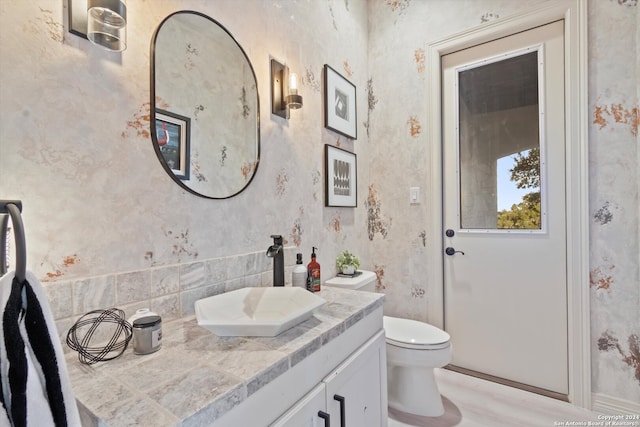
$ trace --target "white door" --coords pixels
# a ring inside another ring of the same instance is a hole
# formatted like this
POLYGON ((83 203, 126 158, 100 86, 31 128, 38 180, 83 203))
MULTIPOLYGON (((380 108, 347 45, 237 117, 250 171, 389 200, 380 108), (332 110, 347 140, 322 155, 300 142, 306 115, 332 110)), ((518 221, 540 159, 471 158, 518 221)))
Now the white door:
POLYGON ((444 257, 444 327, 452 336, 454 366, 563 395, 568 395, 567 305, 566 253, 564 80, 563 20, 453 53, 442 57, 443 159, 443 230, 446 253, 444 257), (523 188, 518 191, 513 189, 518 182, 523 188))

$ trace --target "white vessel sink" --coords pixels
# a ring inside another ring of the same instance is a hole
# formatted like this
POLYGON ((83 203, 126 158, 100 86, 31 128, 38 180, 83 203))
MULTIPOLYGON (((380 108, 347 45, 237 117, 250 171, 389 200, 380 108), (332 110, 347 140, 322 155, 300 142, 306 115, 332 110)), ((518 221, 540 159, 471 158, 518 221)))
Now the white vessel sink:
POLYGON ((198 324, 204 327, 219 336, 275 336, 311 317, 314 310, 326 303, 324 299, 302 288, 296 287, 261 287, 257 288, 244 288, 195 301, 195 310, 198 324))

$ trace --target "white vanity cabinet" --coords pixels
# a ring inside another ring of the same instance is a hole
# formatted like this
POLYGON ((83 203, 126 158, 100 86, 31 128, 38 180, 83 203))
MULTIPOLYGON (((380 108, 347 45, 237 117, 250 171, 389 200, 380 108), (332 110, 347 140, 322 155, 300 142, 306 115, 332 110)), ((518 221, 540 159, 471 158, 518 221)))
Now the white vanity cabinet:
POLYGON ((358 427, 387 426, 386 375, 386 352, 384 332, 380 331, 324 378, 322 382, 300 400, 273 423, 272 427, 322 427, 330 425, 336 427, 358 427))
POLYGON ((269 426, 324 427, 328 424, 317 415, 320 410, 328 414, 331 427, 387 427, 386 355, 383 322, 383 294, 326 287, 319 293, 328 303, 317 309, 310 319, 274 337, 218 337, 198 325, 195 317, 179 318, 163 324, 163 349, 148 356, 139 357, 130 352, 108 364, 82 365, 75 354, 66 354, 67 362, 85 427, 144 425, 154 426, 265 427, 269 426), (343 407, 335 398, 345 398, 343 407))

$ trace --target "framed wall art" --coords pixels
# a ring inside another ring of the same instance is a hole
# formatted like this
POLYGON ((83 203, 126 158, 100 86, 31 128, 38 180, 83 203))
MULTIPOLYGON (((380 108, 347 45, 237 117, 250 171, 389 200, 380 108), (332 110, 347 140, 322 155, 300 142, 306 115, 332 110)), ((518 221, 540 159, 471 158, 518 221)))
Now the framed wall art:
POLYGON ((325 206, 332 207, 357 207, 357 159, 355 154, 330 145, 325 145, 325 206))
POLYGON ((325 94, 325 127, 353 139, 357 139, 356 86, 325 63, 324 68, 325 94))
POLYGON ((157 143, 166 165, 175 175, 179 179, 186 180, 190 180, 190 119, 186 117, 164 110, 156 109, 155 120, 157 143))

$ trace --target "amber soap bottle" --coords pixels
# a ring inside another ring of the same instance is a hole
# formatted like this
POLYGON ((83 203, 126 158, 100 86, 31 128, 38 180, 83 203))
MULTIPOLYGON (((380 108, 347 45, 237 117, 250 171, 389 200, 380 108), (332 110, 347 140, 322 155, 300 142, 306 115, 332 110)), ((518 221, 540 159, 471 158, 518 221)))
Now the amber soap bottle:
POLYGON ((309 284, 308 285, 308 290, 314 292, 319 292, 321 289, 321 275, 320 264, 316 260, 316 254, 315 252, 317 248, 313 247, 312 249, 311 260, 307 267, 309 284))

